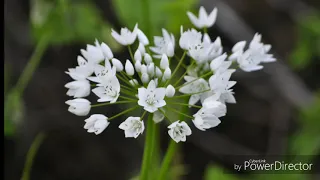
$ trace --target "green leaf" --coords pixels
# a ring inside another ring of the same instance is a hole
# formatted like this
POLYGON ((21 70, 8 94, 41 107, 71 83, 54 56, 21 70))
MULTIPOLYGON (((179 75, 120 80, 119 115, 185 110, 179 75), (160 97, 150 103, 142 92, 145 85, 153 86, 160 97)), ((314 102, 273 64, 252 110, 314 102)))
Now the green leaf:
POLYGON ((111 38, 111 27, 103 20, 101 15, 96 6, 90 1, 63 1, 55 2, 57 1, 34 0, 35 2, 32 8, 32 14, 31 18, 34 38, 38 41, 44 34, 51 34, 52 38, 50 40, 51 44, 55 45, 66 44, 74 42, 78 42, 91 43, 96 39, 106 42, 113 48, 117 49, 119 45, 115 43, 111 38))
POLYGON ((206 171, 205 176, 205 180, 235 180, 240 179, 235 175, 231 174, 227 174, 227 171, 223 169, 223 168, 216 165, 209 165, 206 171))
POLYGON ((15 92, 17 91, 11 91, 6 97, 4 107, 4 132, 5 136, 10 136, 14 135, 16 127, 16 125, 20 123, 22 119, 23 115, 23 105, 21 97, 15 92))
MULTIPOLYGON (((193 5, 198 1, 194 0, 149 0, 150 12, 149 16, 151 21, 152 28, 156 31, 152 33, 159 34, 161 33, 161 28, 165 28, 169 31, 175 34, 179 33, 181 24, 186 24, 190 23, 186 14, 187 11, 191 9, 193 5)), ((141 0, 113 0, 114 8, 115 6, 115 11, 123 24, 125 26, 129 28, 133 28, 136 23, 138 23, 140 28, 144 30, 146 29, 143 16, 144 9, 143 11, 141 0)))

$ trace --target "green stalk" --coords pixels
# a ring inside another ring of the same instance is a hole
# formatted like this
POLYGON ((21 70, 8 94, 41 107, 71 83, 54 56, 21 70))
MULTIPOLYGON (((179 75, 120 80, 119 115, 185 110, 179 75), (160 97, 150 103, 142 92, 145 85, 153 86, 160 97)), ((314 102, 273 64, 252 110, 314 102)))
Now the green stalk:
POLYGON ((146 29, 145 28, 145 33, 148 38, 149 40, 150 38, 150 36, 152 32, 152 27, 150 17, 150 7, 149 0, 141 0, 142 6, 142 15, 143 19, 146 29))
POLYGON ((16 90, 18 95, 21 95, 32 77, 39 64, 40 64, 41 58, 48 46, 49 42, 50 35, 46 34, 48 35, 44 35, 39 41, 31 57, 23 71, 19 78, 19 79, 15 87, 15 91, 16 90))
POLYGON ((107 102, 109 103, 104 103, 91 105, 91 108, 96 107, 105 106, 119 104, 135 103, 137 103, 137 101, 116 101, 118 102, 111 103, 107 102))
POLYGON ((169 178, 167 176, 170 165, 171 162, 175 153, 177 147, 177 143, 175 141, 171 140, 170 139, 170 143, 165 156, 161 166, 160 171, 158 178, 158 180, 165 180, 169 178))
POLYGON ((155 143, 156 131, 156 123, 153 122, 153 114, 149 114, 147 124, 145 145, 144 147, 144 151, 142 164, 140 176, 140 180, 149 180, 149 176, 150 168, 155 143))
POLYGON ((174 71, 171 75, 171 77, 165 84, 166 87, 170 82, 173 77, 174 77, 178 70, 180 66, 181 66, 184 59, 187 53, 187 51, 184 51, 184 52, 179 62, 174 71))
POLYGON ((23 174, 21 180, 29 180, 30 178, 31 169, 33 164, 33 161, 38 150, 45 137, 44 133, 39 133, 36 137, 32 143, 30 148, 27 154, 27 156, 25 164, 23 171, 23 174))
POLYGON ((138 108, 139 107, 141 106, 136 106, 134 107, 133 107, 124 111, 123 111, 120 113, 113 116, 109 118, 108 117, 108 121, 109 121, 118 117, 125 114, 130 112, 138 108))

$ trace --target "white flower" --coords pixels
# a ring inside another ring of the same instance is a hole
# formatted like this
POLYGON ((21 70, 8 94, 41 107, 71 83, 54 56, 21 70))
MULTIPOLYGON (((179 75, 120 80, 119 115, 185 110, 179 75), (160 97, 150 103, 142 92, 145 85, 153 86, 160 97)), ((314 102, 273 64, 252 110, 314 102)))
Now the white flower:
POLYGON ((106 43, 101 43, 101 45, 100 46, 103 53, 105 57, 109 60, 113 58, 113 54, 111 50, 108 45, 104 44, 106 43))
POLYGON ((125 70, 126 72, 129 76, 133 76, 134 74, 134 68, 132 64, 129 60, 126 60, 125 66, 125 70))
POLYGON ((84 125, 84 129, 87 129, 87 132, 91 133, 95 133, 97 135, 103 132, 107 127, 110 123, 106 120, 109 119, 105 116, 101 114, 94 114, 85 120, 86 124, 84 125))
POLYGON ((123 66, 120 60, 119 60, 115 58, 113 58, 112 61, 113 66, 117 67, 116 68, 116 71, 120 72, 123 71, 123 66))
POLYGON ((208 96, 213 93, 219 94, 220 96, 220 97, 219 101, 223 103, 227 102, 228 103, 236 103, 235 99, 233 95, 233 91, 231 88, 237 83, 234 81, 229 81, 230 78, 233 72, 235 72, 235 70, 233 69, 229 69, 223 72, 218 72, 209 78, 209 82, 210 88, 212 91, 206 94, 208 96))
MULTIPOLYGON (((161 122, 164 118, 165 117, 163 113, 162 112, 158 110, 159 111, 155 111, 153 114, 153 120, 156 124, 157 123, 161 122)), ((161 110, 164 112, 164 109, 161 110)))
POLYGON ((249 45, 249 47, 245 52, 244 49, 246 42, 245 41, 241 41, 235 44, 233 48, 232 49, 232 53, 230 57, 229 56, 229 60, 237 60, 239 66, 243 71, 250 72, 260 70, 264 67, 260 64, 263 63, 267 63, 276 61, 272 54, 267 54, 270 49, 271 49, 271 45, 261 43, 261 35, 257 33, 256 33, 249 45))
POLYGON ((197 103, 200 99, 202 103, 203 101, 207 96, 206 97, 206 93, 203 92, 209 90, 210 90, 208 82, 202 78, 196 80, 197 78, 190 76, 185 76, 184 78, 186 81, 185 85, 179 89, 179 92, 186 94, 192 94, 190 97, 189 101, 189 105, 193 105, 197 103), (197 94, 194 93, 199 93, 197 94))
POLYGON ((144 107, 145 110, 151 113, 152 113, 158 110, 158 108, 162 107, 166 105, 166 102, 164 101, 165 93, 165 88, 156 88, 156 84, 154 80, 151 80, 148 85, 147 89, 143 87, 138 89, 138 95, 139 99, 138 104, 143 107, 144 107))
POLYGON ((120 94, 120 84, 116 76, 110 75, 109 76, 105 76, 104 79, 103 84, 99 84, 97 85, 98 87, 93 89, 92 92, 96 94, 99 97, 98 102, 108 102, 112 103, 116 102, 120 94))
POLYGON ((87 69, 85 70, 89 73, 87 74, 91 74, 95 71, 94 70, 95 63, 90 61, 85 60, 82 56, 78 56, 77 59, 78 64, 79 66, 77 67, 80 67, 84 69, 87 69))
POLYGON ((197 61, 197 64, 201 64, 206 63, 209 59, 209 54, 211 51, 213 47, 213 44, 207 45, 203 45, 205 44, 201 43, 194 46, 190 46, 189 48, 188 55, 193 58, 193 59, 197 61))
POLYGON ((124 122, 122 122, 119 126, 120 129, 124 130, 125 136, 126 138, 131 137, 137 138, 139 135, 143 133, 145 126, 144 128, 144 123, 141 119, 140 117, 133 117, 129 116, 124 122))
POLYGON ((89 77, 92 73, 92 70, 86 66, 78 66, 75 68, 69 68, 67 72, 66 73, 67 75, 68 73, 70 77, 75 80, 84 80, 89 77))
POLYGON ((90 112, 91 106, 91 102, 86 99, 80 98, 76 98, 78 99, 69 100, 65 102, 68 106, 69 105, 68 111, 76 115, 81 116, 85 116, 90 112))
POLYGON ((96 76, 92 76, 87 78, 88 79, 91 81, 101 84, 107 84, 110 76, 116 76, 116 66, 111 67, 109 60, 106 60, 105 62, 105 66, 99 65, 95 65, 94 71, 96 76))
POLYGON ((139 42, 143 44, 144 45, 148 45, 149 43, 149 41, 145 34, 138 28, 137 29, 137 36, 139 40, 139 42))
POLYGON ((101 48, 100 47, 100 46, 87 45, 87 46, 86 50, 82 49, 81 48, 81 53, 84 57, 86 59, 89 61, 93 62, 94 63, 99 63, 105 59, 104 55, 101 48))
POLYGON ((220 124, 221 120, 220 122, 219 117, 225 116, 226 112, 226 105, 216 100, 219 98, 219 95, 214 95, 210 97, 205 99, 203 103, 203 107, 195 114, 193 115, 195 119, 193 121, 194 125, 200 130, 205 131, 205 130, 210 128, 215 127, 220 124))
POLYGON ((167 30, 163 29, 162 28, 162 33, 163 37, 155 36, 154 38, 154 42, 155 46, 154 47, 150 47, 151 52, 152 50, 156 55, 153 56, 156 58, 161 58, 163 54, 165 54, 169 57, 173 57, 174 53, 175 43, 175 39, 173 35, 168 33, 167 30))
POLYGON ((217 17, 217 8, 214 8, 210 14, 208 15, 204 7, 202 6, 201 5, 199 12, 199 17, 197 18, 193 13, 189 12, 187 12, 187 14, 190 20, 193 24, 195 26, 200 29, 203 28, 208 28, 214 25, 215 22, 217 17))
POLYGON ((179 121, 181 120, 178 120, 167 127, 169 128, 168 133, 173 140, 178 143, 179 142, 181 141, 184 142, 186 141, 186 136, 192 135, 191 134, 192 132, 189 126, 183 121, 180 123, 179 121))
POLYGON ((111 34, 114 39, 119 43, 125 46, 133 44, 137 37, 137 33, 138 25, 136 24, 133 31, 132 32, 127 28, 121 28, 120 33, 119 35, 115 30, 114 32, 113 28, 111 34))
POLYGON ((171 84, 167 86, 166 91, 166 96, 169 97, 173 97, 175 93, 175 89, 171 84))
POLYGON ((181 27, 181 36, 179 40, 179 44, 181 48, 185 50, 190 50, 188 49, 193 48, 198 45, 201 44, 201 40, 202 36, 201 32, 196 31, 198 30, 192 29, 190 31, 190 29, 184 32, 182 26, 181 27))
POLYGON ((89 95, 90 93, 90 84, 88 80, 79 80, 77 81, 73 81, 66 84, 65 87, 69 89, 67 92, 68 97, 69 96, 73 96, 74 98, 85 97, 89 95))
POLYGON ((215 41, 209 45, 211 48, 211 50, 208 55, 208 59, 212 59, 217 57, 221 55, 223 51, 223 49, 220 37, 217 37, 215 41))
POLYGON ((219 56, 211 61, 210 66, 211 71, 216 72, 221 71, 219 72, 223 72, 225 71, 231 66, 232 62, 233 61, 225 61, 227 57, 226 53, 222 54, 224 55, 219 56))

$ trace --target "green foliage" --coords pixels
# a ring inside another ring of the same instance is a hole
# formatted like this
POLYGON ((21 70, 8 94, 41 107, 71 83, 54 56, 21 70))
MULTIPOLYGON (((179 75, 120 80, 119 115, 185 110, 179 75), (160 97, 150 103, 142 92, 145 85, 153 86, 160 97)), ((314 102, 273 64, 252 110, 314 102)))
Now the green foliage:
POLYGON ((208 180, 236 180, 241 179, 236 176, 231 174, 229 174, 221 167, 214 165, 209 165, 207 169, 205 174, 205 178, 203 179, 208 180))
POLYGON ((21 98, 16 92, 17 91, 12 91, 6 95, 4 107, 4 135, 7 136, 13 136, 15 132, 16 126, 22 119, 23 113, 23 102, 21 98))
MULTIPOLYGON (((161 34, 161 28, 166 28, 170 32, 176 34, 180 32, 180 25, 184 23, 187 27, 190 23, 186 14, 186 11, 190 10, 197 1, 195 0, 149 0, 150 13, 149 18, 150 18, 151 24, 153 30, 153 34, 161 34)), ((146 23, 144 23, 144 10, 142 7, 142 0, 112 0, 115 7, 115 11, 120 19, 124 25, 132 29, 137 21, 139 26, 142 30, 146 30, 146 23)))
POLYGON ((291 58, 290 64, 291 62, 292 67, 298 70, 303 69, 311 63, 312 59, 316 56, 320 57, 320 16, 318 12, 315 13, 300 20, 300 23, 298 29, 298 38, 296 46, 292 54, 290 60, 291 58))
POLYGON ((320 132, 320 113, 319 115, 320 109, 320 95, 315 101, 313 105, 303 110, 302 111, 299 118, 300 120, 301 125, 300 126, 301 128, 297 135, 292 137, 291 150, 292 150, 294 154, 305 155, 315 155, 315 153, 317 153, 320 148, 320 138, 319 140, 320 132))
POLYGON ((32 22, 33 34, 37 41, 45 34, 51 34, 50 44, 57 45, 66 44, 74 42, 93 42, 96 38, 102 41, 107 41, 112 48, 117 48, 117 44, 115 44, 110 35, 111 29, 107 23, 103 21, 102 17, 98 10, 91 1, 68 1, 64 0, 56 1, 38 0, 34 0, 32 4, 32 9, 31 18, 32 22))

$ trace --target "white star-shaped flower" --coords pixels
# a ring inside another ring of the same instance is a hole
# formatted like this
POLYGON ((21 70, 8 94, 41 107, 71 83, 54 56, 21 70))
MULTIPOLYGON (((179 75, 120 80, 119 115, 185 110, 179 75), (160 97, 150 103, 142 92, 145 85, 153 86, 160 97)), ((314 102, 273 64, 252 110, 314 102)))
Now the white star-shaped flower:
POLYGON ((138 25, 136 24, 133 31, 132 32, 127 28, 121 28, 120 33, 119 35, 115 30, 114 32, 113 28, 111 34, 114 39, 119 43, 125 46, 133 44, 137 37, 137 31, 138 25))
POLYGON ((193 121, 194 125, 200 130, 205 131, 205 130, 210 128, 215 127, 220 124, 221 120, 220 122, 219 117, 225 116, 226 112, 226 105, 218 101, 219 95, 215 94, 217 95, 214 95, 205 99, 202 105, 204 106, 197 112, 197 113, 193 115, 195 119, 193 121))
POLYGON ((200 99, 201 101, 201 102, 207 97, 203 91, 210 90, 208 82, 202 78, 199 79, 195 77, 189 76, 185 76, 184 78, 186 81, 185 85, 179 89, 179 92, 186 94, 192 94, 190 97, 189 101, 189 105, 193 105, 197 103, 200 99), (199 93, 198 94, 194 94, 195 93, 199 93), (197 79, 199 80, 196 80, 197 79), (200 93, 201 92, 203 93, 200 93))
POLYGON ((165 95, 166 93, 166 89, 164 88, 156 88, 156 84, 154 80, 151 80, 149 83, 147 88, 145 88, 143 87, 138 89, 138 97, 139 99, 138 104, 143 107, 144 107, 145 110, 151 113, 152 113, 158 110, 158 108, 162 107, 166 105, 166 103, 164 100, 165 95))
POLYGON ((173 57, 174 53, 175 43, 175 39, 172 33, 170 34, 168 33, 166 29, 162 29, 162 37, 158 36, 155 36, 154 38, 154 42, 155 46, 154 47, 150 47, 150 50, 156 54, 156 55, 152 56, 156 58, 161 58, 163 54, 167 55, 169 57, 173 57))
POLYGON ((168 132, 169 136, 177 143, 181 141, 184 142, 186 141, 186 136, 192 135, 191 134, 192 132, 189 126, 184 121, 180 122, 179 121, 181 120, 178 120, 167 127, 169 128, 168 132))
POLYGON ((201 6, 199 11, 199 15, 198 18, 192 13, 191 12, 187 12, 187 14, 190 20, 193 24, 195 26, 200 29, 204 28, 208 28, 214 25, 215 22, 217 17, 217 8, 214 8, 210 14, 208 15, 204 7, 202 6, 201 6))
POLYGON ((219 72, 219 71, 209 78, 209 83, 211 91, 211 92, 206 93, 207 97, 214 94, 219 94, 220 96, 220 97, 219 101, 223 103, 227 102, 228 103, 236 103, 236 101, 233 95, 234 94, 232 89, 229 88, 232 88, 236 83, 236 81, 229 81, 230 78, 233 72, 235 72, 235 70, 233 69, 229 69, 223 72, 219 72))
POLYGON ((179 44, 181 48, 185 50, 189 50, 191 48, 195 48, 193 47, 197 46, 202 43, 201 38, 202 40, 202 35, 201 33, 194 29, 190 29, 184 32, 183 33, 183 28, 181 25, 181 36, 179 40, 179 44))
POLYGON ((85 120, 86 124, 84 125, 84 129, 87 129, 87 132, 91 133, 95 133, 97 135, 103 132, 107 127, 110 123, 106 120, 109 119, 105 116, 101 114, 94 114, 89 117, 89 118, 85 120))
POLYGON ((124 130, 125 136, 127 138, 131 137, 136 138, 141 134, 142 134, 145 128, 144 126, 144 122, 142 121, 140 117, 128 117, 125 121, 120 124, 119 127, 120 129, 124 130))

